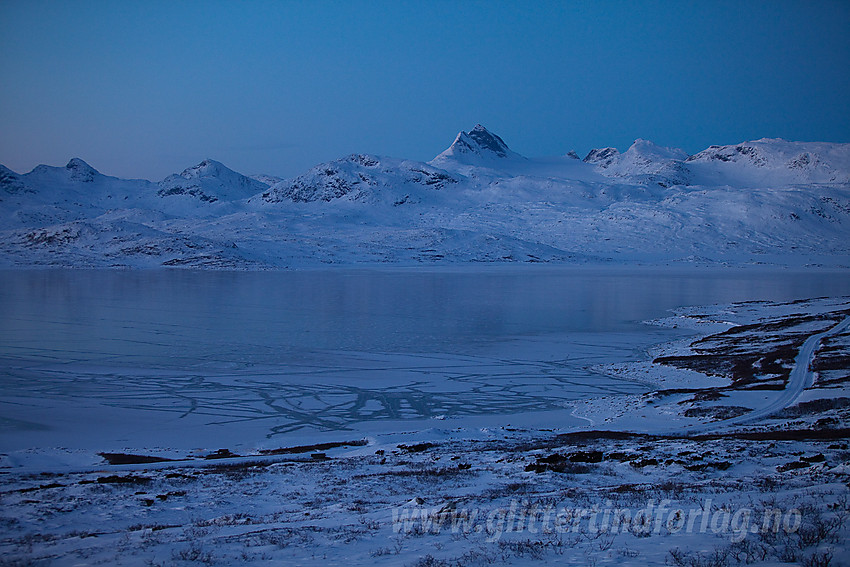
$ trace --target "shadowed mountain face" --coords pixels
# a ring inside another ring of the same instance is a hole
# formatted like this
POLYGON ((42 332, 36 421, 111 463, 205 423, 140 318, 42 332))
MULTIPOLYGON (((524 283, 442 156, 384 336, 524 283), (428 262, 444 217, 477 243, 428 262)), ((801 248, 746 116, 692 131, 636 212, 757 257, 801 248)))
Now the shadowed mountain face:
POLYGON ((590 150, 583 161, 590 164, 606 166, 610 164, 619 155, 619 151, 615 148, 607 147, 609 148, 595 149, 590 150))
POLYGON ((489 132, 486 128, 479 124, 467 133, 467 137, 472 140, 479 151, 485 150, 493 153, 500 157, 507 157, 509 149, 502 139, 498 136, 489 132))
POLYGON ((451 145, 431 162, 438 166, 441 161, 452 160, 466 164, 485 164, 491 161, 497 161, 505 159, 525 159, 521 156, 510 150, 506 143, 497 135, 490 132, 483 126, 479 124, 469 131, 460 131, 451 145))
POLYGON ((95 177, 101 174, 80 158, 72 158, 64 168, 69 171, 71 179, 84 183, 91 182, 95 179, 95 177))

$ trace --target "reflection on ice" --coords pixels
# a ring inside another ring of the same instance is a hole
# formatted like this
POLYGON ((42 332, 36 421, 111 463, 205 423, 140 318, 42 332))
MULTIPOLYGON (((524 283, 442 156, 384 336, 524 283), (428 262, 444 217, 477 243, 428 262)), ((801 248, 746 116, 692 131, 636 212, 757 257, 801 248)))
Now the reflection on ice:
POLYGON ((630 270, 562 269, 433 272, 393 271, 323 271, 267 274, 158 272, 5 272, 0 293, 0 388, 0 450, 53 446, 98 448, 139 445, 189 446, 261 442, 286 436, 357 430, 364 425, 435 420, 449 428, 474 424, 480 417, 504 423, 526 414, 551 415, 549 426, 569 426, 565 404, 572 400, 647 391, 648 386, 592 373, 594 365, 642 358, 650 345, 679 336, 676 331, 640 325, 641 320, 665 315, 666 310, 684 305, 756 299, 785 299, 850 292, 843 274, 772 273, 760 271, 630 270))

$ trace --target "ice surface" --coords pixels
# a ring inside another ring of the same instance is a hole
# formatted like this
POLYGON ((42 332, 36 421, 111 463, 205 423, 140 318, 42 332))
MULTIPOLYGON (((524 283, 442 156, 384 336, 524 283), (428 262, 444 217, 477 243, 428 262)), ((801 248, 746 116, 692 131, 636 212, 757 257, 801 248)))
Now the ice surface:
POLYGON ((420 272, 400 270, 324 270, 284 273, 106 272, 3 272, 0 292, 2 387, 0 450, 65 447, 91 451, 153 446, 184 450, 201 447, 251 448, 375 430, 502 426, 529 422, 563 429, 579 424, 569 411, 572 401, 641 393, 658 386, 633 375, 600 374, 596 367, 644 359, 647 348, 692 331, 645 326, 640 321, 664 316, 668 310, 686 305, 759 298, 785 299, 850 293, 850 286, 841 273, 810 273, 769 270, 597 269, 533 268, 524 270, 468 270, 420 272))

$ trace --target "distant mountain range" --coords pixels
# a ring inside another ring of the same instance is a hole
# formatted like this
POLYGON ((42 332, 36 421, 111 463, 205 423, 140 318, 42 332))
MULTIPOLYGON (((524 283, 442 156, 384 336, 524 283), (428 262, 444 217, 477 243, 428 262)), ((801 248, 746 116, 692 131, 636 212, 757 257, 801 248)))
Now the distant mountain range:
POLYGON ((778 139, 765 139, 728 146, 713 146, 694 155, 639 139, 623 154, 612 148, 593 149, 581 160, 574 152, 550 158, 529 158, 512 151, 501 138, 480 125, 458 134, 451 145, 428 163, 358 153, 317 166, 293 179, 242 175, 211 159, 158 182, 107 177, 76 157, 64 167, 39 166, 23 175, 0 165, 0 267, 140 267, 173 266, 228 269, 272 269, 323 264, 511 262, 657 262, 850 266, 850 144, 790 142, 778 139))

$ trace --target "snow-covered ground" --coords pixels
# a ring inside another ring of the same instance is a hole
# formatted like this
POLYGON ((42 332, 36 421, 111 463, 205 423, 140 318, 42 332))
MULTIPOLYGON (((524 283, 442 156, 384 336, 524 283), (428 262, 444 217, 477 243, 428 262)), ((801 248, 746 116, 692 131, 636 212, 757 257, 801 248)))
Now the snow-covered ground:
POLYGON ((275 269, 334 264, 450 264, 474 262, 604 263, 608 262, 762 264, 847 266, 850 229, 850 144, 810 143, 765 139, 728 146, 713 146, 692 156, 639 139, 622 155, 614 148, 592 150, 582 161, 574 154, 544 158, 527 158, 509 149, 504 140, 480 126, 459 134, 451 146, 428 163, 358 153, 319 165, 293 179, 242 175, 211 159, 157 182, 106 177, 78 158, 61 167, 40 166, 23 175, 0 166, 0 266, 141 267, 171 266, 214 269, 275 269))
POLYGON ((434 566, 525 564, 722 566, 744 564, 840 565, 848 563, 848 354, 846 269, 850 254, 850 145, 763 140, 709 148, 693 156, 640 139, 623 154, 612 148, 545 158, 527 158, 478 125, 428 163, 356 153, 318 166, 292 179, 240 174, 211 159, 158 182, 106 177, 80 159, 19 174, 0 166, 0 266, 7 268, 198 268, 225 272, 90 271, 1 272, 3 413, 0 423, 0 565, 364 564, 434 566), (458 294, 458 280, 433 274, 473 263, 522 265, 510 278, 471 278, 458 294), (316 267, 402 265, 379 285, 344 269, 329 279, 316 267), (634 264, 682 266, 667 274, 646 268, 613 278, 598 271, 634 264), (582 265, 552 279, 537 263, 582 265), (755 264, 816 268, 807 274, 779 268, 753 272, 755 264), (762 300, 687 308, 731 296, 762 300), (676 313, 641 327, 636 323, 674 306, 676 313), (258 285, 237 275, 273 278, 258 285))
POLYGON ((776 303, 761 301, 683 309, 653 324, 699 333, 655 348, 644 361, 598 365, 595 370, 655 385, 650 392, 569 403, 575 422, 542 429, 533 419, 507 426, 460 427, 451 420, 433 422, 432 427, 380 428, 363 436, 340 432, 318 444, 267 446, 237 453, 228 446, 180 455, 141 445, 125 452, 104 452, 96 463, 57 466, 48 460, 17 468, 10 460, 2 472, 0 551, 6 564, 107 565, 261 564, 468 565, 511 564, 639 565, 844 564, 848 558, 848 419, 850 412, 846 358, 850 333, 840 325, 850 316, 847 297, 776 303), (758 413, 791 391, 786 408, 765 417, 758 413), (799 391, 787 389, 801 371, 806 387, 799 391))

